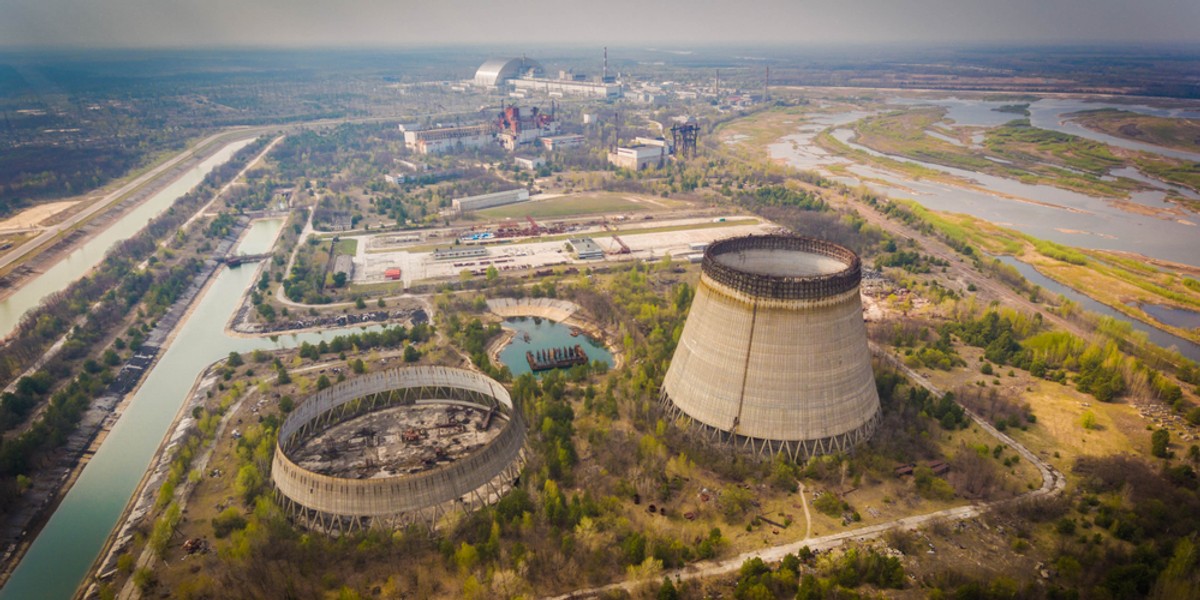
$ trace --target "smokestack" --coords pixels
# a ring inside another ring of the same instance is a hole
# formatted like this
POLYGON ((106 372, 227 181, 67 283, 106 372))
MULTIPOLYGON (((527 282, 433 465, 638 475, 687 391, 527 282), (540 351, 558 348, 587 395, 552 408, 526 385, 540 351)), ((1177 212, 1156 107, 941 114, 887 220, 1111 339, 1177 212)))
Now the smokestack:
POLYGON ((604 60, 603 69, 602 82, 607 82, 608 78, 608 66, 607 47, 604 47, 604 60))
POLYGON ((769 65, 766 68, 766 74, 764 86, 763 99, 765 103, 769 97, 770 74, 769 65))

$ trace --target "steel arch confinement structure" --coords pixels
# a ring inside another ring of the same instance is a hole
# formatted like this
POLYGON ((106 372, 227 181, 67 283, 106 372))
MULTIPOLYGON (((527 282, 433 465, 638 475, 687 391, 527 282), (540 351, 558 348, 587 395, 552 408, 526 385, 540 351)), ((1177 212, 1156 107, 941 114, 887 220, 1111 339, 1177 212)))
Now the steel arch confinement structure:
POLYGON ((281 425, 271 475, 277 499, 296 523, 334 535, 373 527, 399 528, 412 524, 424 524, 433 529, 444 515, 457 510, 468 512, 496 501, 512 487, 524 463, 525 426, 520 409, 515 409, 509 393, 501 384, 477 372, 440 366, 418 366, 367 374, 317 392, 299 405, 281 425), (485 410, 495 410, 507 417, 500 433, 484 447, 454 462, 421 473, 365 479, 342 478, 315 473, 296 464, 288 455, 319 433, 330 427, 368 413, 400 405, 453 404, 485 410))
POLYGON ((782 454, 792 460, 803 460, 817 455, 850 450, 871 437, 879 423, 880 404, 874 381, 860 296, 861 266, 858 256, 845 247, 822 240, 797 236, 770 235, 733 238, 711 244, 703 257, 701 278, 683 331, 662 386, 659 401, 665 412, 703 437, 760 457, 782 454))

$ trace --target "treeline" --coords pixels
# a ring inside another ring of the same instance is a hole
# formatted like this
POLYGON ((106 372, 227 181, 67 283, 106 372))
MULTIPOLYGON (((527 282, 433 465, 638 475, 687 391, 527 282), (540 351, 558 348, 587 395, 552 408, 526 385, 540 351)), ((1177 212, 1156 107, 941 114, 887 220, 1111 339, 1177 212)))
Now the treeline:
POLYGON ((283 293, 293 302, 301 302, 305 304, 328 304, 332 302, 332 297, 322 293, 326 284, 327 270, 327 264, 331 254, 327 248, 321 248, 317 239, 310 236, 307 241, 308 247, 299 249, 288 276, 282 280, 283 293))
MULTIPOLYGON (((732 596, 737 600, 823 600, 828 598, 847 599, 870 598, 874 595, 857 593, 855 589, 867 584, 878 589, 904 589, 907 583, 903 566, 897 557, 883 555, 873 548, 851 548, 840 554, 818 556, 806 546, 794 554, 788 554, 774 567, 757 557, 746 560, 738 570, 732 596)), ((661 599, 691 597, 689 584, 684 584, 679 589, 669 579, 665 579, 656 596, 661 599)))
MULTIPOLYGON (((502 328, 497 322, 485 326, 479 318, 473 317, 468 320, 463 320, 457 312, 452 312, 444 320, 445 331, 467 355, 473 363, 489 376, 501 381, 506 382, 512 379, 511 373, 507 366, 493 364, 487 354, 486 349, 489 341, 501 334, 502 328)), ((482 302, 482 297, 477 298, 482 302)))
MULTIPOLYGON (((112 369, 121 363, 120 357, 110 348, 100 360, 85 357, 97 354, 98 346, 138 305, 142 325, 129 328, 130 336, 136 347, 149 324, 163 314, 188 287, 202 263, 194 258, 166 268, 135 269, 140 261, 153 258, 158 240, 177 230, 190 213, 201 205, 222 183, 211 174, 199 188, 177 200, 175 204, 135 236, 113 247, 93 273, 55 294, 25 316, 10 342, 0 352, 1 381, 9 381, 41 356, 54 341, 66 335, 64 347, 35 373, 19 379, 14 392, 0 395, 0 428, 7 431, 21 424, 36 407, 46 403, 47 409, 26 432, 0 441, 0 507, 6 507, 21 489, 16 479, 40 465, 40 455, 61 446, 75 428, 93 398, 97 398, 113 379, 112 369), (78 372, 68 385, 57 391, 58 384, 78 372)), ((262 138, 235 156, 244 163, 267 143, 262 138)), ((126 344, 120 337, 115 344, 120 350, 126 344)))
POLYGON ((874 265, 877 270, 881 270, 886 267, 900 268, 914 274, 927 274, 932 272, 934 267, 940 267, 944 268, 949 266, 949 262, 932 256, 922 254, 915 250, 906 250, 898 248, 894 240, 889 239, 883 243, 880 254, 876 259, 874 265))
MULTIPOLYGON (((122 284, 140 262, 150 257, 156 250, 159 241, 178 230, 191 214, 209 198, 252 157, 268 143, 268 138, 263 137, 239 151, 230 162, 210 173, 197 188, 181 197, 166 211, 129 239, 115 245, 90 274, 73 283, 63 290, 47 296, 40 305, 23 315, 16 329, 0 352, 0 383, 5 385, 40 357, 49 345, 68 332, 78 317, 86 313, 99 301, 112 302, 117 298, 107 297, 108 292, 122 284)), ((94 311, 99 315, 118 315, 122 318, 127 314, 122 307, 117 314, 103 305, 94 311)), ((110 326, 112 322, 90 323, 92 329, 110 326)))
MULTIPOLYGON (((378 348, 394 349, 403 346, 408 342, 419 344, 431 339, 434 332, 432 327, 425 323, 418 323, 410 329, 402 325, 398 325, 377 331, 370 331, 339 336, 328 342, 323 340, 316 344, 304 342, 299 346, 299 357, 319 361, 324 355, 332 353, 343 357, 348 352, 362 353, 378 348)), ((419 358, 419 354, 410 358, 410 354, 406 352, 404 357, 407 362, 414 362, 419 358)), ((406 350, 410 348, 416 351, 411 345, 407 345, 406 350)))
POLYGON ((83 371, 66 386, 51 396, 46 409, 30 429, 18 436, 0 440, 0 513, 5 515, 30 481, 25 474, 41 466, 44 454, 63 445, 89 406, 93 398, 100 396, 113 377, 108 367, 102 367, 96 372, 83 371))
POLYGON ((793 188, 783 185, 768 185, 759 187, 752 191, 739 193, 736 198, 737 202, 743 206, 758 207, 766 206, 773 207, 790 207, 808 211, 822 212, 830 209, 817 193, 793 188))
POLYGON ((1200 560, 1195 533, 1200 527, 1200 487, 1192 464, 1171 465, 1165 461, 1160 472, 1139 459, 1123 456, 1080 457, 1073 467, 1079 489, 1069 498, 1040 502, 1028 501, 1009 506, 1009 520, 1018 524, 1018 536, 1033 523, 1051 523, 1055 532, 1053 565, 1056 575, 1047 592, 1048 598, 1195 598, 1200 592, 1200 560))
MULTIPOLYGON (((0 203, 0 219, 23 208, 45 200, 74 196, 97 188, 143 165, 147 157, 157 152, 182 150, 188 132, 147 127, 124 132, 120 135, 96 135, 88 138, 86 145, 70 143, 8 145, 0 155, 0 203)), ((121 118, 114 115, 106 118, 121 118)))
POLYGON ((1014 311, 1007 311, 1003 315, 993 309, 976 318, 956 321, 942 325, 943 332, 956 335, 966 344, 984 349, 984 358, 998 365, 1009 365, 1029 371, 1032 375, 1061 383, 1066 383, 1068 373, 1074 373, 1074 384, 1079 391, 1089 394, 1104 402, 1109 402, 1128 391, 1125 376, 1126 368, 1133 368, 1114 343, 1092 344, 1067 332, 1051 331, 1034 334, 1041 326, 1041 313, 1036 313, 1031 320, 1014 311))

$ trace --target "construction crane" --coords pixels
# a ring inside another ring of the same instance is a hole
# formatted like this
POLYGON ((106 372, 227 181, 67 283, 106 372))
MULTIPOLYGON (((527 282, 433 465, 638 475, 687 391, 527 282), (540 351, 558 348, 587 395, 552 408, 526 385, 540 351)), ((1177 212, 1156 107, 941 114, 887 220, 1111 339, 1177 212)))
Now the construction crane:
POLYGON ((614 235, 612 238, 615 243, 619 246, 619 250, 615 250, 611 252, 611 254, 618 255, 623 255, 630 254, 631 250, 625 242, 618 236, 614 235))
POLYGON ((541 230, 539 226, 532 216, 527 215, 526 218, 530 225, 530 229, 533 235, 539 235, 541 230))

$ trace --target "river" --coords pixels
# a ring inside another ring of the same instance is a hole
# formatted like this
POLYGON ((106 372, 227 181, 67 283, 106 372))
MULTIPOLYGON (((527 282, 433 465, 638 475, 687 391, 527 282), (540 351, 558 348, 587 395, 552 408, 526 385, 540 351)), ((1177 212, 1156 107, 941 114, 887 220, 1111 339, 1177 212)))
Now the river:
POLYGON ((25 313, 39 304, 46 296, 64 289, 99 263, 114 245, 133 236, 151 220, 172 205, 177 199, 197 186, 209 172, 231 159, 236 152, 250 143, 255 138, 248 138, 227 144, 213 155, 188 170, 167 186, 136 207, 122 218, 94 236, 44 272, 27 281, 9 297, 0 302, 0 337, 6 336, 14 330, 25 313))
MULTIPOLYGON (((980 190, 926 180, 913 180, 894 172, 852 162, 824 151, 812 141, 817 133, 831 127, 836 138, 873 155, 882 154, 850 141, 850 131, 843 126, 875 113, 860 111, 818 114, 767 148, 771 156, 798 168, 823 172, 836 180, 852 186, 865 182, 875 191, 897 198, 910 198, 931 209, 968 214, 1043 239, 1077 247, 1126 251, 1176 262, 1200 266, 1200 232, 1195 224, 1200 218, 1192 214, 1178 221, 1132 213, 1102 199, 1046 185, 1038 185, 889 155, 885 156, 973 180, 980 190), (846 169, 840 174, 830 173, 826 168, 837 165, 846 169)), ((1065 117, 1070 113, 1101 108, 1113 108, 1162 116, 1189 117, 1198 113, 1100 100, 1064 99, 1042 99, 1030 104, 1032 125, 1124 147, 1198 161, 1200 155, 1124 140, 1087 129, 1065 117)), ((889 104, 901 106, 926 105, 945 107, 947 118, 957 126, 994 127, 1023 116, 992 110, 1010 102, 992 102, 947 96, 943 98, 890 98, 889 104)), ((1180 190, 1130 169, 1114 170, 1113 175, 1129 176, 1161 189, 1133 194, 1131 201, 1156 208, 1165 207, 1165 190, 1172 189, 1187 197, 1196 198, 1195 192, 1180 190)), ((1130 319, 1096 301, 1041 276, 1026 265, 1016 263, 1028 279, 1058 293, 1068 291, 1088 309, 1125 320, 1130 319)), ((1134 326, 1148 333, 1156 344, 1176 347, 1194 360, 1200 353, 1200 346, 1139 321, 1134 326)))
POLYGON ((1005 264, 1014 267, 1030 282, 1039 286, 1046 292, 1064 296, 1081 305, 1084 309, 1116 319, 1130 324, 1134 330, 1146 333, 1151 342, 1164 348, 1175 348, 1184 356, 1195 361, 1200 361, 1200 344, 1185 339, 1141 321, 1127 316, 1120 312, 1048 277, 1037 271, 1034 267, 1011 256, 999 256, 998 259, 1005 264))
MULTIPOLYGON (((205 367, 233 351, 269 350, 293 347, 304 341, 315 343, 352 330, 283 335, 275 339, 226 336, 225 325, 238 306, 246 289, 255 282, 256 267, 248 264, 238 269, 221 268, 194 308, 194 312, 180 326, 177 335, 128 404, 119 420, 30 548, 0 593, 0 599, 70 599, 110 534, 198 375, 205 367)), ((270 250, 284 220, 274 219, 254 222, 237 249, 239 253, 255 254, 270 250)))

